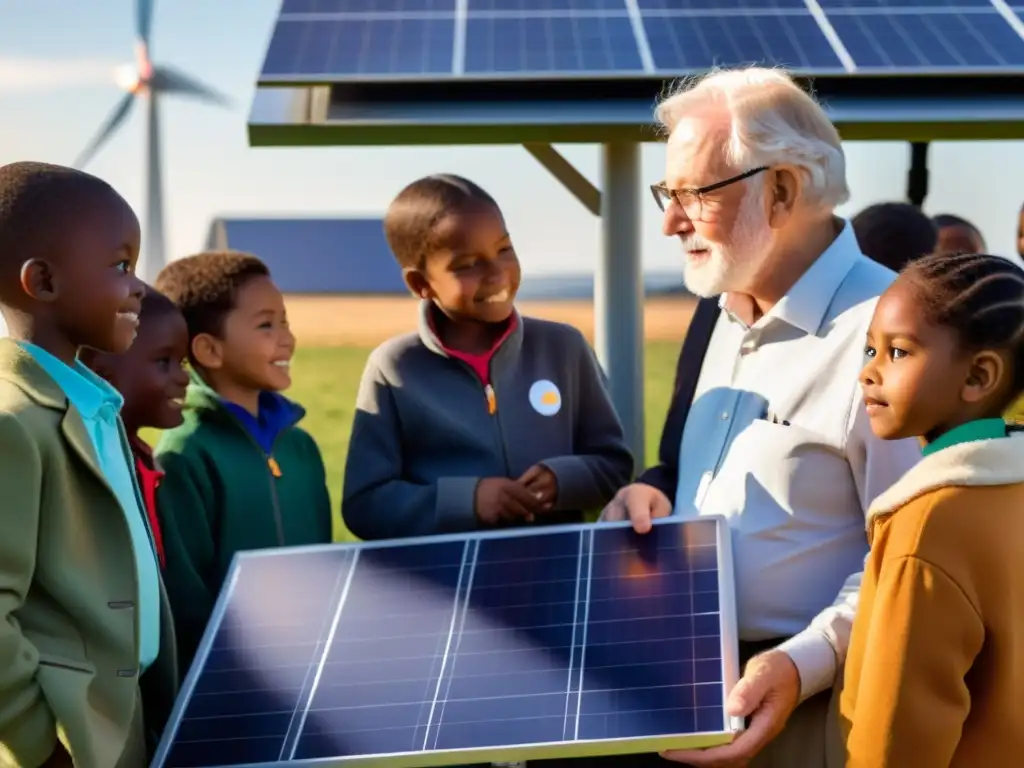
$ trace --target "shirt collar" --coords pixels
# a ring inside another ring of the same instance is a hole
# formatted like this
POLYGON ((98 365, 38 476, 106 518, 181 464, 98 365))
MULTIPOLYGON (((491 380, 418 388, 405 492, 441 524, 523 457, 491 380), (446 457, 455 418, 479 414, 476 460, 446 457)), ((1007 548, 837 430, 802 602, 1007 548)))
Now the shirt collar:
POLYGON ((968 422, 948 431, 922 449, 922 455, 927 456, 957 444, 1007 437, 1006 422, 1000 418, 990 418, 968 422))
POLYGON ((76 360, 74 366, 70 366, 42 348, 29 342, 19 341, 19 345, 28 352, 61 389, 84 419, 94 419, 105 406, 112 408, 114 413, 118 413, 123 405, 123 398, 117 390, 79 361, 76 360))
MULTIPOLYGON (((811 265, 782 298, 762 319, 765 324, 772 319, 781 320, 809 334, 817 334, 837 292, 858 259, 863 257, 851 224, 846 220, 842 220, 842 228, 833 242, 811 265)), ((748 297, 725 294, 720 298, 720 305, 728 311, 728 302, 748 297)))

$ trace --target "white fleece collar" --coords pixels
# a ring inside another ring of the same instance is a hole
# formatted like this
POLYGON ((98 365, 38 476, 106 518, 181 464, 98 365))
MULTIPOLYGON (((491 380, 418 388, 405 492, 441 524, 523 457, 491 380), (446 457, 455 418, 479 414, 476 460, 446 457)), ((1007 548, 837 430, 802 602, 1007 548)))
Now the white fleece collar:
POLYGON ((892 486, 873 501, 868 512, 868 523, 876 516, 893 512, 923 494, 943 487, 958 486, 992 486, 1024 482, 1024 433, 1011 433, 1008 437, 983 440, 957 444, 924 457, 892 486))

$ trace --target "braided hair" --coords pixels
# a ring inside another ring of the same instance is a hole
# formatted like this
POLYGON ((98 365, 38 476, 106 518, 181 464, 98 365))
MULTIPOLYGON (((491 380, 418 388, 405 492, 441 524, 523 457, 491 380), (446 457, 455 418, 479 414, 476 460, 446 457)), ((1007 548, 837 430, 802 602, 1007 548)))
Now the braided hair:
POLYGON ((935 254, 911 262, 899 276, 915 289, 927 322, 955 330, 963 347, 969 350, 990 349, 1009 352, 1012 368, 1012 397, 1016 397, 1024 388, 1024 270, 1008 259, 990 254, 935 254))

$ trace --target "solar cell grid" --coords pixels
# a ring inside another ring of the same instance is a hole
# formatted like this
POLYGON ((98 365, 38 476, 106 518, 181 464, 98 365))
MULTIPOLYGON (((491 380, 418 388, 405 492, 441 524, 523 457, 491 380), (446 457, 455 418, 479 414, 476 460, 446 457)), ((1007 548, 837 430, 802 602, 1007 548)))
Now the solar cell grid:
POLYGON ((652 738, 701 733, 702 744, 725 740, 736 725, 726 721, 722 704, 727 684, 735 676, 734 639, 721 626, 732 627, 730 592, 721 592, 719 527, 723 520, 661 522, 650 535, 638 536, 625 526, 567 527, 546 531, 268 553, 240 556, 223 599, 223 619, 211 627, 180 704, 154 764, 166 768, 254 765, 374 756, 388 765, 424 765, 422 755, 442 753, 498 760, 519 746, 538 756, 537 745, 609 744, 624 738, 652 749, 652 738))
POLYGON ((1007 68, 1024 66, 1024 39, 995 11, 896 12, 892 11, 841 13, 829 10, 828 18, 860 70, 911 71, 915 70, 1007 68))

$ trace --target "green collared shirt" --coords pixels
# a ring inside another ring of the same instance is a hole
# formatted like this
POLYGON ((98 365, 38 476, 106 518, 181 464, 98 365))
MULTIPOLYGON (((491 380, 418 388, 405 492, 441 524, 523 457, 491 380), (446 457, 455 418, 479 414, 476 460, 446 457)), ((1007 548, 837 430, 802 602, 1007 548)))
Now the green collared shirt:
POLYGON ((980 419, 963 424, 945 433, 922 449, 922 455, 927 456, 949 447, 963 443, 1007 437, 1007 426, 1004 420, 1000 418, 991 418, 989 419, 980 419))

